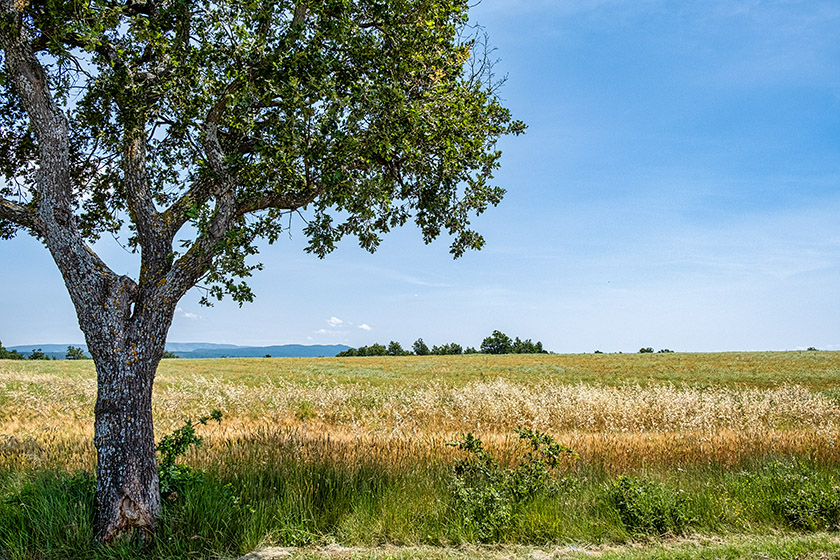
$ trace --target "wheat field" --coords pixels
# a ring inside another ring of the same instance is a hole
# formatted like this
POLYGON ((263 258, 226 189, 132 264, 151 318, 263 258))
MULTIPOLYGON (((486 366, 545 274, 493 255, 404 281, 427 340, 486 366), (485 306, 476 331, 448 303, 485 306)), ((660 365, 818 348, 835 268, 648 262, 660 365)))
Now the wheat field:
MULTIPOLYGON (((545 431, 579 452, 583 461, 617 472, 649 467, 704 463, 737 464, 755 457, 794 455, 831 463, 840 457, 840 353, 824 352, 710 354, 489 356, 311 359, 164 360, 159 369, 153 403, 157 433, 166 433, 189 419, 219 408, 225 416, 222 426, 208 430, 205 445, 191 460, 209 464, 235 447, 240 450, 271 442, 270 447, 292 444, 323 454, 336 453, 349 462, 354 454, 392 464, 450 460, 453 451, 444 444, 470 431, 500 450, 510 447, 513 428, 524 427, 545 431)), ((26 362, 0 361, 0 464, 92 468, 92 418, 96 389, 92 362, 26 362)))

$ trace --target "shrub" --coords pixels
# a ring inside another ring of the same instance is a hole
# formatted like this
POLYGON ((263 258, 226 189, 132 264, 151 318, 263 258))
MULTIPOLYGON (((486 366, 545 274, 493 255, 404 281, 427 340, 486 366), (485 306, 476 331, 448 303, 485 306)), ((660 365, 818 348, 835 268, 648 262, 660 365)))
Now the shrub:
POLYGON ((519 437, 529 443, 529 449, 516 468, 504 468, 484 449, 482 441, 469 432, 459 441, 448 444, 470 454, 455 464, 450 485, 453 498, 453 506, 458 515, 483 543, 498 540, 501 535, 514 521, 522 505, 547 488, 550 481, 550 471, 556 467, 563 456, 579 457, 574 451, 558 443, 549 435, 527 429, 517 428, 516 432, 519 437))
POLYGON ((620 476, 606 486, 606 501, 618 514, 622 523, 628 531, 635 533, 658 535, 681 534, 690 520, 687 510, 687 501, 681 491, 676 491, 664 485, 647 480, 626 476, 620 476))
POLYGON ((771 510, 785 520, 792 528, 811 531, 826 530, 835 530, 840 528, 840 489, 833 477, 818 472, 800 461, 788 463, 775 462, 770 467, 770 476, 765 482, 772 490, 769 501, 771 510))
POLYGON ((644 347, 639 350, 639 353, 654 353, 654 349, 651 347, 644 347))

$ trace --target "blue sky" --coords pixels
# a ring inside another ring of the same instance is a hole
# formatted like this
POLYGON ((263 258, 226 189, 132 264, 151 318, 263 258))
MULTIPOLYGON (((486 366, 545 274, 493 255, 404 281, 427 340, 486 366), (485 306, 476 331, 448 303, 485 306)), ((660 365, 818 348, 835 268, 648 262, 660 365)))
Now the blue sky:
MULTIPOLYGON (((323 261, 302 252, 304 240, 299 230, 261 253, 266 269, 252 279, 258 300, 242 308, 228 301, 206 309, 197 304, 200 294, 191 292, 182 301, 168 339, 262 345, 288 343, 361 345, 398 339, 405 347, 421 336, 431 345, 454 341, 475 347, 494 329, 537 340, 555 352, 632 352, 647 346, 684 351, 768 350, 806 348, 840 349, 840 36, 840 5, 836 2, 581 0, 485 0, 472 10, 472 20, 484 25, 501 60, 496 71, 509 77, 501 95, 516 117, 530 125, 526 136, 505 139, 497 182, 509 191, 503 202, 474 222, 487 239, 487 247, 453 262, 444 239, 427 247, 409 226, 389 236, 374 256, 347 242, 323 261)), ((70 301, 44 248, 24 237, 0 244, 0 338, 4 345, 83 342, 70 301)), ((115 246, 103 244, 96 248, 120 273, 135 273, 134 260, 115 246)))

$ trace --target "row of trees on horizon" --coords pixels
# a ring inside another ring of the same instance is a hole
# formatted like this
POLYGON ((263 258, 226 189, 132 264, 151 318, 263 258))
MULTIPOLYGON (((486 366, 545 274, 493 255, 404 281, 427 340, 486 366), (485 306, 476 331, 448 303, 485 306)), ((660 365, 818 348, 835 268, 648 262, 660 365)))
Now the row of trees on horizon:
MULTIPOLYGON (((41 348, 35 349, 25 355, 15 350, 7 350, 0 341, 0 359, 17 360, 52 360, 57 359, 43 352, 41 348)), ((65 356, 66 360, 82 360, 90 358, 81 347, 68 346, 65 356)))
POLYGON ((456 342, 430 347, 420 337, 413 343, 411 351, 404 349, 400 343, 392 340, 387 346, 376 343, 372 345, 353 348, 340 352, 337 357, 393 356, 404 356, 415 355, 419 356, 432 355, 491 354, 534 354, 547 353, 540 341, 534 342, 530 339, 522 340, 518 337, 512 339, 500 331, 496 330, 489 336, 484 338, 479 349, 472 347, 463 347, 456 342))

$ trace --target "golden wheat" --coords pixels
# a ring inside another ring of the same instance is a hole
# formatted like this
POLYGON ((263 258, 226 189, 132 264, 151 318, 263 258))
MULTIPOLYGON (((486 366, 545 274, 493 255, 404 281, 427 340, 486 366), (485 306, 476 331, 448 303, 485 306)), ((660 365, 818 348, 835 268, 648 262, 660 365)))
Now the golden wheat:
MULTIPOLYGON (((515 446, 509 434, 519 425, 550 433, 579 452, 585 462, 596 462, 611 470, 705 462, 735 464, 755 456, 796 454, 830 462, 840 458, 840 402, 804 384, 788 382, 695 386, 670 382, 639 384, 565 383, 549 375, 522 378, 522 368, 543 371, 559 367, 556 357, 493 360, 485 356, 437 361, 400 360, 411 374, 412 382, 381 383, 387 372, 374 383, 348 382, 314 374, 308 382, 297 377, 293 365, 309 370, 338 368, 342 361, 282 361, 284 375, 256 369, 249 375, 238 360, 232 373, 223 370, 233 361, 199 362, 193 371, 185 359, 161 374, 153 397, 157 431, 164 434, 182 423, 188 410, 196 416, 218 408, 226 415, 223 425, 210 431, 205 447, 191 459, 206 464, 240 454, 262 461, 278 460, 281 455, 321 457, 350 462, 383 461, 398 469, 413 464, 450 461, 455 452, 444 444, 469 430, 478 433, 489 445, 502 450, 515 446), (468 369, 482 365, 499 374, 491 379, 458 374, 458 363, 468 369), (503 376, 505 364, 519 364, 515 374, 503 376), (433 364, 432 373, 424 370, 423 364, 433 364)), ((92 420, 96 391, 93 369, 55 363, 38 368, 28 363, 0 362, 0 465, 88 468, 93 464, 92 420)), ((692 355, 661 360, 626 355, 625 360, 588 358, 601 375, 625 362, 633 372, 631 380, 677 363, 700 370, 705 362, 692 355)), ((731 355, 727 371, 772 363, 750 355, 746 360, 731 355)), ((816 369, 825 374, 837 365, 833 356, 816 369)), ((810 356, 786 358, 801 367, 810 356)), ((367 369, 379 367, 376 362, 359 362, 367 369)), ((563 368, 583 367, 568 360, 563 368)), ((723 359, 714 354, 707 363, 723 359)))

